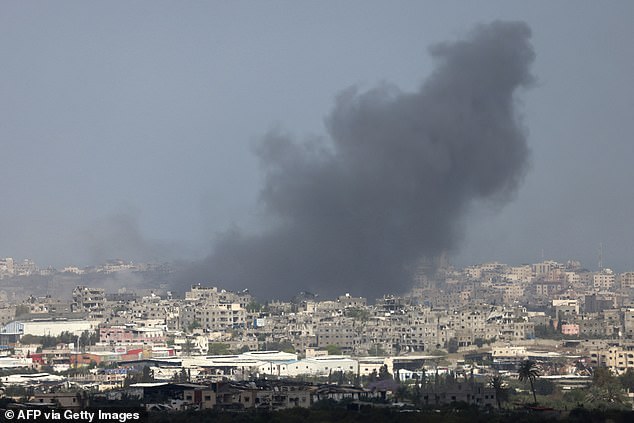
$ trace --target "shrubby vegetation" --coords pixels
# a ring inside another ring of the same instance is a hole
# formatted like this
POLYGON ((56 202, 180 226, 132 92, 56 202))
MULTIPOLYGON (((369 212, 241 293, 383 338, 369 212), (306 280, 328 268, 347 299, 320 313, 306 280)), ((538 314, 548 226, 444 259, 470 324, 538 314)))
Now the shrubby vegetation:
POLYGON ((349 422, 368 423, 471 423, 503 423, 507 422, 520 423, 563 422, 580 423, 601 422, 628 423, 634 420, 634 412, 613 410, 603 411, 594 411, 581 408, 573 410, 567 415, 556 413, 527 412, 523 411, 517 412, 497 413, 490 410, 482 410, 462 404, 418 411, 397 410, 378 407, 357 409, 348 404, 337 403, 333 401, 322 401, 310 409, 296 408, 274 412, 268 411, 247 411, 239 413, 230 413, 211 410, 199 412, 195 411, 175 413, 149 413, 149 423, 187 422, 192 423, 214 422, 221 423, 267 423, 271 422, 282 423, 288 422, 299 423, 345 423, 349 422))
POLYGON ((232 352, 230 348, 230 345, 225 343, 217 343, 213 342, 208 344, 208 355, 224 355, 231 354, 232 352))
POLYGON ((266 350, 281 351, 291 353, 295 353, 296 351, 294 346, 290 341, 274 342, 276 341, 272 342, 267 342, 265 345, 266 350))
POLYGON ((27 334, 22 336, 20 340, 21 344, 41 344, 43 348, 52 348, 60 344, 78 344, 80 346, 95 345, 99 340, 99 335, 95 332, 84 331, 79 337, 66 330, 57 336, 52 336, 46 335, 42 336, 38 336, 27 334))

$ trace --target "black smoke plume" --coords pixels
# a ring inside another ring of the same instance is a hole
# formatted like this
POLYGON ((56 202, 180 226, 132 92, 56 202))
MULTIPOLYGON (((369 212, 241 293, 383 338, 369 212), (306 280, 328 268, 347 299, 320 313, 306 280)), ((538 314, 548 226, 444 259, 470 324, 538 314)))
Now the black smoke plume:
POLYGON ((476 27, 465 40, 432 45, 429 52, 435 61, 435 69, 416 93, 406 93, 386 84, 364 93, 352 87, 337 96, 335 108, 326 120, 330 139, 298 143, 281 131, 269 133, 256 148, 265 178, 260 198, 266 217, 266 228, 259 233, 246 234, 234 229, 217 240, 213 254, 188 273, 189 282, 211 282, 234 289, 249 288, 260 298, 287 297, 302 290, 332 295, 348 292, 369 296, 401 292, 411 287, 411 272, 422 257, 432 258, 455 247, 460 238, 462 218, 476 200, 506 201, 521 181, 527 167, 528 150, 524 131, 515 108, 517 88, 529 86, 532 80, 529 68, 534 59, 529 27, 523 22, 496 22, 476 27))

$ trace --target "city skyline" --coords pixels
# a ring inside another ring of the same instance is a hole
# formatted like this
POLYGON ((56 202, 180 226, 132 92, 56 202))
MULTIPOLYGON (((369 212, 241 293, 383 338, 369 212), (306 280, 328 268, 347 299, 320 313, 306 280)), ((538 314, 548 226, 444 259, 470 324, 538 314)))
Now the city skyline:
POLYGON ((0 48, 6 52, 6 66, 0 71, 2 120, 0 136, 4 198, 0 207, 0 256, 30 257, 43 264, 59 267, 72 264, 86 265, 121 256, 137 261, 204 258, 219 235, 236 226, 248 232, 261 230, 257 197, 263 181, 252 149, 273 127, 301 139, 325 137, 324 117, 331 111, 338 92, 357 84, 363 93, 385 81, 413 93, 434 69, 426 51, 430 45, 463 39, 474 26, 499 20, 524 21, 531 29, 536 58, 532 71, 537 81, 532 89, 522 94, 521 113, 530 151, 530 167, 513 198, 505 207, 477 204, 458 222, 464 232, 451 254, 452 262, 462 266, 492 260, 514 263, 552 257, 561 260, 576 258, 593 269, 598 259, 599 244, 603 244, 605 266, 622 272, 634 267, 634 231, 630 215, 633 172, 628 160, 631 155, 634 64, 631 51, 633 5, 618 1, 607 7, 589 2, 536 3, 530 6, 493 2, 477 5, 412 4, 350 3, 325 7, 289 3, 175 6, 165 3, 91 5, 66 2, 46 5, 2 4, 0 48))
POLYGON ((25 296, 66 297, 69 293, 69 287, 79 284, 97 287, 105 286, 108 293, 150 292, 154 294, 179 296, 191 287, 204 285, 232 292, 246 292, 262 300, 271 301, 307 298, 334 299, 342 295, 362 296, 372 300, 397 296, 410 299, 421 296, 421 292, 431 289, 450 292, 455 290, 454 284, 459 281, 480 280, 486 275, 493 276, 488 282, 517 301, 524 297, 519 293, 528 288, 527 283, 556 287, 557 294, 564 297, 573 295, 571 290, 582 281, 593 285, 595 292, 604 294, 617 288, 627 298, 627 290, 634 287, 634 268, 619 271, 603 266, 592 268, 576 260, 558 261, 551 258, 537 262, 507 263, 496 261, 473 264, 463 267, 455 266, 445 260, 435 264, 432 271, 428 265, 422 264, 407 284, 399 286, 388 281, 377 288, 323 285, 312 289, 297 283, 277 295, 255 283, 233 283, 209 275, 197 279, 183 280, 183 274, 187 274, 188 263, 146 263, 115 259, 85 267, 70 265, 59 269, 41 266, 32 259, 16 259, 9 257, 0 257, 0 280, 5 280, 3 289, 0 293, 0 300, 12 297, 14 302, 25 296))

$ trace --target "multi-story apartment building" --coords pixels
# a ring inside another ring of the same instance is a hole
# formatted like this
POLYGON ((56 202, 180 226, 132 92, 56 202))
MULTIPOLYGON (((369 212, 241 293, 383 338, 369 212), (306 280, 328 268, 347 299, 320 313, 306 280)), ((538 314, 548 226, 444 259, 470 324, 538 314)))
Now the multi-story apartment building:
POLYGON ((21 276, 27 276, 35 274, 37 272, 37 268, 34 261, 30 259, 25 259, 20 262, 14 262, 14 274, 21 276))
POLYGON ((338 297, 338 301, 341 305, 341 307, 346 308, 361 308, 367 306, 367 299, 363 297, 354 297, 347 293, 347 294, 338 297))
POLYGON ((619 310, 605 310, 600 313, 586 314, 580 315, 576 322, 579 326, 579 333, 580 337, 589 338, 618 338, 619 334, 622 330, 621 318, 621 314, 619 310))
POLYGON ((481 279, 483 271, 481 267, 479 266, 469 266, 464 269, 464 273, 467 279, 476 280, 477 280, 481 279))
POLYGON ((165 327, 138 327, 135 325, 129 324, 131 325, 102 327, 99 331, 100 342, 116 344, 136 344, 140 343, 144 344, 155 343, 161 343, 165 341, 165 327))
POLYGON ((88 313, 91 318, 104 318, 105 290, 102 288, 96 288, 84 286, 77 286, 72 293, 74 303, 73 306, 73 311, 84 311, 88 313))
POLYGON ((343 352, 348 353, 355 352, 357 348, 361 343, 360 331, 359 324, 352 319, 343 317, 334 318, 321 320, 315 329, 317 347, 324 348, 330 345, 334 345, 340 347, 343 352))
POLYGON ((567 285, 573 285, 578 284, 581 282, 581 278, 579 274, 575 271, 566 271, 565 274, 565 280, 567 285))
POLYGON ((633 289, 634 287, 634 272, 626 272, 620 274, 618 279, 620 284, 621 288, 626 289, 633 289))
POLYGON ((627 339, 634 339, 634 309, 630 308, 623 310, 623 336, 627 339))
POLYGON ((495 339, 503 341, 512 341, 535 338, 534 323, 528 320, 526 309, 520 308, 514 308, 498 307, 492 311, 487 319, 487 333, 485 339, 495 339))
POLYGON ((487 319, 489 316, 489 312, 490 307, 474 306, 469 306, 455 311, 450 316, 451 320, 450 327, 454 330, 455 336, 459 346, 468 346, 473 344, 477 338, 483 339, 487 339, 487 319))
POLYGON ((0 258, 0 278, 12 276, 15 274, 14 263, 14 262, 13 258, 0 258))
POLYGON ((532 281, 533 273, 530 265, 523 265, 519 266, 510 267, 509 274, 512 278, 511 279, 523 282, 528 283, 532 281))
POLYGON ((562 291, 565 287, 565 283, 561 281, 545 281, 543 280, 532 283, 537 297, 546 298, 550 298, 562 291))
POLYGON ((555 311, 555 319, 563 319, 569 316, 571 317, 579 314, 579 302, 575 299, 552 299, 552 305, 555 311))
POLYGON ((200 327, 209 331, 224 331, 236 328, 240 328, 246 326, 246 310, 236 303, 226 304, 201 303, 197 304, 186 304, 183 309, 182 324, 186 328, 200 327))
POLYGON ((180 324, 183 329, 191 329, 198 327, 208 331, 226 331, 232 329, 245 328, 247 324, 247 306, 252 300, 252 296, 246 291, 237 293, 214 287, 204 287, 199 284, 192 286, 190 291, 186 292, 185 299, 179 309, 180 324))
POLYGON ((502 295, 503 304, 511 304, 515 302, 519 301, 524 298, 525 292, 525 284, 520 281, 506 281, 491 286, 492 288, 497 289, 501 291, 502 295))
POLYGON ((97 272, 102 272, 107 274, 124 271, 132 271, 137 270, 137 266, 130 262, 127 262, 121 259, 112 259, 103 264, 97 268, 97 272))
POLYGON ((431 351, 437 348, 444 345, 448 338, 447 332, 450 319, 446 310, 433 310, 430 308, 418 306, 406 309, 402 320, 398 319, 399 327, 399 339, 400 351, 413 352, 431 351))
POLYGON ((616 276, 612 270, 609 269, 605 269, 600 272, 593 274, 593 285, 594 289, 599 290, 611 290, 615 285, 616 280, 616 276))
POLYGON ((564 265, 560 263, 551 260, 547 260, 542 262, 533 264, 532 266, 533 276, 537 278, 543 278, 547 277, 548 273, 556 269, 563 269, 564 265))
POLYGON ((211 303, 223 304, 232 303, 238 303, 242 308, 246 308, 253 298, 247 290, 240 292, 235 292, 229 291, 215 287, 206 287, 199 284, 191 285, 191 289, 185 293, 185 301, 202 300, 211 303))
POLYGON ((584 313, 597 313, 602 311, 608 309, 615 307, 615 303, 614 298, 610 298, 603 295, 591 294, 593 295, 586 295, 584 298, 584 313))
POLYGON ((607 367, 615 373, 618 374, 623 374, 629 369, 634 369, 634 351, 624 349, 620 347, 615 346, 607 349, 595 350, 590 352, 590 366, 603 366, 607 367))

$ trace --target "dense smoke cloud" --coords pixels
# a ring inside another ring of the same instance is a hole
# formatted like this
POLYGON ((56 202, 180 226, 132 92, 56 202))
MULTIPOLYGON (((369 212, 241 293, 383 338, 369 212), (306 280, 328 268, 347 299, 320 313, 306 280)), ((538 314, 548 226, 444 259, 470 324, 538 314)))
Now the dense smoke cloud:
POLYGON ((528 150, 524 131, 515 108, 517 88, 529 85, 532 79, 529 68, 534 58, 528 25, 521 22, 496 22, 476 27, 465 40, 434 45, 429 51, 437 67, 416 93, 406 93, 386 84, 366 92, 351 87, 337 97, 334 109, 326 121, 330 139, 298 143, 281 131, 270 132, 256 148, 266 178, 260 197, 267 220, 267 228, 256 234, 246 234, 234 229, 216 242, 214 253, 189 273, 189 282, 210 282, 231 288, 250 288, 259 297, 287 297, 302 290, 332 295, 348 292, 373 298, 384 293, 403 291, 411 287, 411 272, 422 257, 432 258, 455 247, 460 237, 461 220, 475 200, 505 201, 518 185, 526 170, 528 150))

